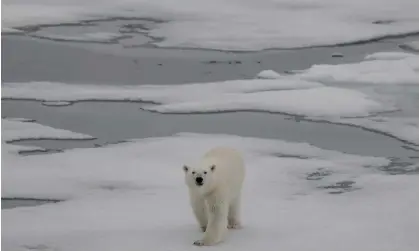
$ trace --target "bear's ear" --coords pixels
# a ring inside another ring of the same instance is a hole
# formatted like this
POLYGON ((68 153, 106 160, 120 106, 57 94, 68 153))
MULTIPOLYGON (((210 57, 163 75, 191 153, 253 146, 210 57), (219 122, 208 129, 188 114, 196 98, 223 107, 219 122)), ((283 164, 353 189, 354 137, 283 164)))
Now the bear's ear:
POLYGON ((213 164, 210 168, 211 171, 215 171, 216 166, 214 165, 213 164))
POLYGON ((188 172, 189 168, 188 166, 184 165, 183 168, 184 172, 188 172))

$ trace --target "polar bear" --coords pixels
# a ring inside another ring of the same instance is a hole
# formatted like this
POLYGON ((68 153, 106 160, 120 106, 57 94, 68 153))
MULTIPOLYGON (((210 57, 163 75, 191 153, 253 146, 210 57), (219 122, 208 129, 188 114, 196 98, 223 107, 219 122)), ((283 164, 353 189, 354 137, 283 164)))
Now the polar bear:
POLYGON ((193 245, 202 246, 207 246, 214 245, 222 241, 226 235, 227 229, 236 229, 241 228, 240 213, 240 205, 242 185, 245 177, 245 170, 243 158, 236 150, 224 147, 216 147, 207 152, 197 164, 191 166, 185 165, 183 167, 185 174, 185 182, 189 189, 190 200, 192 208, 199 225, 204 233, 203 239, 195 241, 193 245))

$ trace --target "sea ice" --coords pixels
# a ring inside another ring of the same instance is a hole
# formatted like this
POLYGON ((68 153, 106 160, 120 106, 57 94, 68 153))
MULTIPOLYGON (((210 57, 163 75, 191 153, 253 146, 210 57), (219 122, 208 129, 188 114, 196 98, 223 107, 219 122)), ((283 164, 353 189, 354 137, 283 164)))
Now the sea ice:
POLYGON ((223 81, 219 82, 160 86, 152 85, 130 86, 103 86, 42 82, 16 83, 4 83, 2 89, 2 98, 25 99, 34 99, 43 101, 66 102, 89 100, 107 100, 149 102, 154 104, 144 105, 141 109, 164 113, 190 113, 221 112, 246 110, 276 112, 305 116, 311 119, 358 126, 382 132, 411 143, 418 144, 418 139, 415 133, 417 126, 411 122, 417 120, 417 99, 419 79, 419 56, 415 54, 395 52, 381 52, 368 55, 365 60, 358 63, 335 65, 315 65, 310 68, 291 75, 280 76, 276 79, 256 79, 223 81), (376 113, 400 110, 398 118, 388 118, 383 115, 375 118, 376 113), (349 119, 354 116, 363 118, 349 119), (324 82, 327 86, 318 82, 324 82))
MULTIPOLYGON (((172 137, 152 138, 101 148, 67 150, 66 152, 59 154, 28 156, 24 158, 3 158, 3 196, 10 197, 37 197, 57 199, 65 199, 81 197, 95 191, 102 191, 108 189, 141 190, 151 186, 164 188, 167 181, 163 179, 159 182, 155 180, 150 180, 148 176, 136 176, 151 163, 156 167, 147 175, 172 176, 176 179, 178 169, 167 169, 166 167, 182 165, 181 161, 186 159, 213 145, 227 145, 247 151, 256 156, 270 156, 274 158, 278 155, 296 156, 294 161, 292 157, 288 161, 302 163, 312 163, 314 167, 307 166, 308 170, 299 170, 304 172, 318 168, 332 168, 336 165, 340 165, 341 171, 336 170, 337 174, 340 172, 345 173, 344 169, 363 166, 377 166, 389 164, 388 160, 381 158, 355 156, 332 151, 323 150, 304 143, 292 143, 283 141, 241 137, 228 135, 204 135, 188 133, 181 133, 172 137), (162 159, 157 152, 168 151, 175 146, 179 149, 193 146, 195 151, 188 152, 176 151, 162 159), (139 166, 135 159, 138 154, 142 156, 139 161, 148 164, 139 166), (123 166, 116 164, 126 158, 123 166), (30 182, 26 179, 33 179, 41 182, 30 182), (113 156, 105 159, 104 156, 113 156)), ((364 172, 362 168, 352 170, 356 172, 364 172)))
POLYGON ((282 76, 278 73, 272 70, 264 70, 260 72, 257 76, 258 78, 267 79, 277 79, 281 77, 282 76))
POLYGON ((382 104, 389 104, 399 110, 399 116, 385 117, 384 115, 375 117, 359 118, 330 119, 329 122, 354 125, 392 135, 397 138, 415 144, 419 144, 419 133, 418 115, 417 110, 419 106, 417 96, 419 92, 419 55, 405 52, 378 52, 366 56, 364 61, 357 63, 333 65, 314 65, 308 69, 294 75, 296 78, 311 81, 315 81, 327 84, 343 86, 365 93, 376 101, 382 104))
POLYGON ((41 82, 19 83, 4 83, 2 89, 2 98, 27 99, 33 99, 45 101, 66 102, 89 100, 107 100, 149 102, 154 104, 141 107, 143 109, 162 113, 219 112, 246 110, 277 112, 306 116, 314 120, 319 119, 342 124, 354 125, 382 132, 411 143, 418 144, 418 139, 415 133, 417 125, 410 123, 417 120, 416 106, 418 106, 416 96, 418 91, 416 87, 419 82, 419 56, 411 53, 389 52, 381 52, 368 55, 365 60, 358 63, 335 65, 315 65, 310 68, 288 76, 280 76, 276 79, 263 79, 235 80, 218 82, 160 86, 145 85, 139 86, 102 86, 41 82), (381 116, 376 118, 359 118, 352 120, 348 117, 370 116, 380 112, 397 110, 400 109, 407 117, 398 119, 381 116), (341 85, 338 87, 326 86, 318 82, 323 82, 329 85, 341 85))
POLYGON ((9 121, 25 122, 34 122, 37 120, 25 118, 11 117, 4 117, 6 118, 1 118, 6 120, 9 121))
POLYGON ((6 142, 27 139, 94 139, 92 136, 84 134, 72 132, 67 130, 53 128, 48 126, 43 125, 33 122, 22 122, 22 119, 2 119, 2 141, 6 142))
POLYGON ((123 37, 123 35, 115 33, 101 32, 95 32, 93 33, 88 33, 77 35, 72 36, 66 35, 58 35, 52 34, 38 33, 37 32, 36 37, 47 38, 53 40, 65 41, 86 42, 100 42, 104 43, 107 42, 111 42, 115 39, 123 37))
POLYGON ((235 80, 207 83, 188 84, 176 85, 161 85, 119 86, 101 85, 103 86, 84 84, 71 84, 52 82, 3 83, 2 90, 2 99, 30 99, 44 101, 55 101, 59 102, 70 101, 82 101, 95 100, 152 102, 157 103, 176 102, 190 100, 197 100, 208 97, 217 96, 224 94, 245 93, 261 92, 265 91, 280 90, 305 89, 324 86, 319 83, 289 78, 273 80, 260 80, 256 79, 244 80, 235 80))
POLYGON ((412 51, 419 52, 419 41, 410 41, 412 42, 407 42, 399 46, 401 47, 401 48, 412 51))
POLYGON ((73 104, 72 102, 66 101, 46 101, 42 102, 42 105, 47 106, 58 107, 65 106, 69 106, 73 104))
POLYGON ((221 82, 164 86, 105 86, 83 85, 43 82, 17 83, 3 83, 2 98, 25 99, 33 99, 45 101, 72 101, 95 100, 139 101, 156 103, 160 105, 152 105, 142 108, 151 111, 173 113, 206 112, 212 112, 242 110, 252 110, 278 112, 300 115, 325 117, 330 116, 365 116, 373 112, 392 110, 391 106, 384 107, 380 103, 373 100, 367 95, 359 91, 334 87, 327 87, 315 82, 304 81, 291 77, 286 77, 273 80, 237 80, 221 82))
POLYGON ((387 175, 375 167, 389 164, 387 159, 350 155, 321 149, 307 144, 255 138, 247 138, 230 135, 213 135, 182 133, 170 137, 151 138, 100 148, 68 150, 62 153, 11 158, 6 158, 2 165, 2 196, 17 197, 63 199, 67 201, 39 206, 2 210, 2 248, 6 250, 23 250, 32 249, 73 251, 78 250, 140 250, 196 250, 192 243, 201 236, 189 205, 187 191, 183 179, 182 165, 199 157, 211 147, 222 145, 236 148, 244 154, 247 172, 243 195, 243 230, 229 231, 227 240, 214 248, 218 250, 326 250, 416 250, 419 244, 416 234, 419 230, 419 220, 417 216, 419 201, 417 194, 419 184, 417 175, 387 175), (340 182, 351 184, 352 188, 332 188, 340 182))
POLYGON ((7 34, 19 34, 23 33, 23 31, 18 29, 10 28, 6 27, 2 27, 1 32, 7 34))
POLYGON ((5 159, 10 158, 14 158, 13 156, 17 154, 22 152, 37 151, 45 151, 46 149, 40 147, 32 146, 26 146, 20 145, 8 144, 8 142, 23 140, 34 139, 75 139, 77 140, 94 139, 92 136, 84 134, 72 132, 67 130, 59 129, 54 128, 36 123, 32 120, 24 118, 2 118, 2 139, 1 143, 2 155, 2 164, 6 163, 5 159))
POLYGON ((46 151, 46 149, 41 147, 33 146, 16 145, 12 144, 5 144, 3 141, 1 145, 2 155, 2 164, 4 159, 4 158, 10 157, 14 155, 16 155, 23 152, 44 151, 46 151), (8 156, 6 157, 5 154, 8 154, 8 156))
POLYGON ((357 63, 333 65, 314 65, 301 73, 296 75, 296 77, 307 80, 337 84, 337 83, 350 84, 386 84, 391 85, 402 84, 419 84, 419 55, 408 53, 382 52, 366 56, 366 59, 375 59, 373 60, 368 60, 357 63))
POLYGON ((419 8, 419 2, 415 0, 399 0, 394 2, 386 0, 362 0, 344 1, 322 0, 247 0, 243 1, 231 0, 125 0, 121 1, 101 0, 59 0, 55 1, 45 0, 2 0, 2 29, 31 25, 44 24, 54 24, 70 22, 77 22, 81 20, 98 19, 113 17, 156 20, 156 24, 147 32, 151 37, 164 38, 154 43, 159 46, 220 49, 221 50, 259 50, 271 48, 290 48, 342 44, 371 40, 388 36, 404 35, 419 32, 419 22, 417 15, 419 8))
POLYGON ((379 52, 371 54, 370 54, 366 56, 365 57, 366 60, 398 60, 405 59, 411 57, 415 57, 417 61, 419 57, 417 54, 408 53, 404 52, 379 52))
POLYGON ((358 91, 334 87, 320 87, 300 90, 276 91, 270 91, 253 93, 233 94, 226 94, 205 99, 172 103, 160 105, 152 105, 144 107, 142 109, 163 113, 183 113, 206 112, 246 111, 248 110, 257 111, 277 112, 282 113, 312 117, 336 117, 343 116, 347 117, 358 116, 366 116, 372 113, 382 111, 387 109, 392 111, 392 107, 386 108, 363 93, 358 91))

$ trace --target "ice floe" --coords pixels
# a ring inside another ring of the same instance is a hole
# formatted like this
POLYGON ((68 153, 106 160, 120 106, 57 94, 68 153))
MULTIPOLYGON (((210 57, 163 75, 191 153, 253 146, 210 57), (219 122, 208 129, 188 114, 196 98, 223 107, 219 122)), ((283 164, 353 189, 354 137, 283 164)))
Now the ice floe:
POLYGON ((257 76, 258 78, 267 79, 276 79, 281 77, 282 76, 278 73, 272 70, 264 70, 260 72, 257 76))
POLYGON ((93 139, 93 137, 89 135, 78 133, 72 132, 67 130, 59 129, 43 125, 33 122, 23 122, 19 120, 2 119, 2 141, 16 141, 24 139, 93 139))
POLYGON ((248 0, 244 1, 228 0, 180 0, 176 1, 168 0, 126 0, 122 1, 98 0, 83 1, 79 0, 61 0, 57 1, 43 0, 34 1, 30 0, 3 0, 2 29, 31 25, 48 24, 55 24, 120 17, 125 18, 156 20, 156 24, 147 31, 149 35, 160 39, 154 43, 159 46, 171 47, 207 48, 225 50, 258 50, 272 48, 290 48, 342 44, 371 40, 384 37, 411 34, 419 31, 419 21, 417 15, 419 8, 419 3, 415 0, 400 0, 396 2, 390 2, 386 0, 363 0, 345 1, 319 0, 315 1, 301 0, 248 0))
POLYGON ((4 83, 2 93, 3 98, 24 99, 32 99, 46 101, 73 101, 96 100, 140 101, 158 103, 143 108, 151 111, 177 113, 230 111, 239 110, 251 110, 277 112, 308 116, 365 116, 375 112, 391 110, 391 106, 385 107, 373 100, 367 95, 359 91, 334 87, 327 87, 315 82, 303 81, 291 78, 282 78, 273 80, 238 80, 210 83, 189 84, 165 86, 100 86, 42 82, 18 83, 4 83))
POLYGON ((406 84, 419 85, 419 55, 409 53, 381 52, 365 56, 367 60, 357 63, 333 65, 314 65, 301 73, 297 74, 297 77, 307 80, 331 83, 356 84, 383 84, 394 85, 399 84, 401 85, 406 84))
POLYGON ((138 250, 139 246, 152 250, 165 250, 169 247, 176 250, 196 250, 192 244, 201 234, 190 209, 187 192, 183 179, 182 165, 201 156, 206 150, 219 145, 234 147, 244 154, 247 172, 243 196, 243 229, 229 232, 226 241, 214 248, 218 250, 244 250, 253 249, 276 250, 281 249, 310 250, 314 251, 328 249, 345 250, 416 250, 417 242, 419 200, 417 196, 418 180, 417 175, 388 175, 376 168, 390 163, 387 159, 351 155, 325 150, 306 144, 264 139, 248 138, 231 135, 216 135, 181 133, 170 137, 151 138, 100 148, 69 150, 63 153, 20 157, 10 162, 7 157, 2 164, 2 196, 36 198, 63 199, 68 201, 34 207, 18 208, 2 211, 2 247, 8 250, 30 249, 89 250, 138 250))
POLYGON ((67 130, 59 129, 36 123, 32 120, 23 118, 2 118, 2 134, 1 132, 2 138, 1 144, 2 154, 2 164, 5 163, 4 160, 12 155, 17 154, 21 152, 40 151, 45 151, 46 149, 40 147, 34 146, 28 146, 8 144, 11 142, 23 140, 52 139, 63 139, 86 140, 94 139, 94 137, 84 134, 73 132, 67 130))

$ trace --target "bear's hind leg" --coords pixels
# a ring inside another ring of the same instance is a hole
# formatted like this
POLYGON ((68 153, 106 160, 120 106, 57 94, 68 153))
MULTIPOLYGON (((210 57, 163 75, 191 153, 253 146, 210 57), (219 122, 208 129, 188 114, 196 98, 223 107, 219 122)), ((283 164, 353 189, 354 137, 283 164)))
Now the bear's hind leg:
POLYGON ((240 209, 240 195, 232 201, 229 207, 228 220, 228 228, 231 229, 239 229, 241 228, 241 224, 240 215, 241 214, 240 209))

